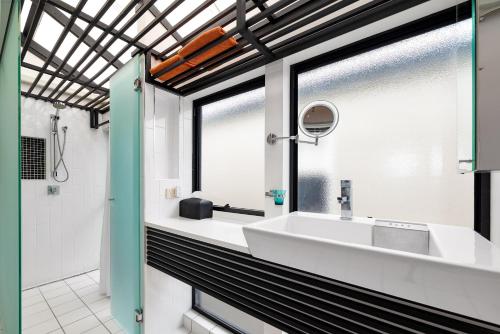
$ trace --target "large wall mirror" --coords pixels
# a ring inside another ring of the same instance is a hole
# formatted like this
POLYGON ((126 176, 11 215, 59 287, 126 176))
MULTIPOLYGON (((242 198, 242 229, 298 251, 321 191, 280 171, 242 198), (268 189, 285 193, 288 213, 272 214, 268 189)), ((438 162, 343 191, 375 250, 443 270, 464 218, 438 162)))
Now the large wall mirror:
POLYGON ((500 119, 500 112, 499 108, 500 102, 499 86, 500 70, 500 0, 479 0, 475 2, 477 6, 476 37, 476 63, 477 75, 476 92, 477 96, 476 105, 477 123, 476 128, 478 141, 477 142, 477 170, 481 171, 500 170, 500 152, 497 145, 500 141, 500 133, 499 129, 500 119))

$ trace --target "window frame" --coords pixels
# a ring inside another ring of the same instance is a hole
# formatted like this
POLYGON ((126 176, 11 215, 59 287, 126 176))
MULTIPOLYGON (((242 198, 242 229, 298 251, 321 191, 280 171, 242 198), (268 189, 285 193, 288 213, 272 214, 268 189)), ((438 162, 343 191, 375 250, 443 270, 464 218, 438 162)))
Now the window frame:
MULTIPOLYGON (((442 11, 375 35, 347 45, 293 65, 290 68, 290 136, 298 135, 298 78, 299 74, 306 72, 364 53, 395 43, 402 40, 420 35, 472 17, 472 2, 468 1, 442 11)), ((475 173, 474 210, 474 230, 490 240, 490 173, 475 173)), ((290 213, 298 210, 298 143, 290 142, 290 182, 289 186, 290 202, 290 213)))
MULTIPOLYGON (((202 106, 215 102, 256 89, 265 87, 265 76, 260 76, 242 83, 195 100, 193 102, 193 139, 192 166, 192 190, 193 192, 201 190, 201 171, 202 127, 202 106)), ((227 203, 223 205, 218 205, 214 204, 213 210, 226 212, 264 217, 265 213, 264 210, 259 210, 244 208, 233 207, 227 203)))

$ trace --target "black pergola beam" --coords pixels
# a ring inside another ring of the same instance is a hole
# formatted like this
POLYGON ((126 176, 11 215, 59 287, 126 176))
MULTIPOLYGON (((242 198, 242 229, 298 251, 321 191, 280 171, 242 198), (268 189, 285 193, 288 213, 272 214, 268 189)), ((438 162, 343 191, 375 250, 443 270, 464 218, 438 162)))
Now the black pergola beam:
MULTIPOLYGON (((267 9, 268 8, 267 4, 263 1, 259 0, 253 0, 253 1, 259 9, 261 12, 267 9)), ((266 18, 270 21, 268 22, 274 23, 275 19, 273 13, 266 18)))
MULTIPOLYGON (((43 72, 41 67, 31 64, 24 62, 21 65, 22 67, 46 74, 51 76, 60 78, 62 79, 66 77, 65 75, 58 72, 55 72, 48 69, 45 69, 43 72)), ((102 87, 100 87, 92 83, 92 84, 87 85, 91 88, 94 88, 100 92, 101 93, 109 94, 109 89, 102 87)), ((76 79, 76 77, 69 79, 75 83, 82 85, 87 84, 85 83, 87 82, 82 79, 76 79)))
MULTIPOLYGON (((291 23, 325 6, 324 2, 320 0, 299 0, 288 6, 279 13, 275 18, 274 23, 270 24, 262 21, 254 25, 253 34, 259 38, 291 23)), ((189 80, 201 74, 223 65, 222 61, 226 62, 241 56, 255 49, 253 48, 245 47, 248 43, 246 40, 238 39, 239 44, 235 52, 227 51, 201 64, 197 67, 191 69, 163 83, 167 85, 175 86, 189 80)), ((339 9, 359 0, 345 0, 341 2, 338 2, 333 6, 328 7, 328 12, 339 9)))
MULTIPOLYGON (((91 48, 95 47, 95 51, 99 52, 104 49, 101 45, 97 44, 95 40, 89 35, 85 31, 90 31, 96 24, 100 17, 105 14, 105 10, 101 15, 96 15, 97 20, 94 18, 93 22, 90 23, 84 31, 78 25, 74 24, 71 26, 70 31, 79 39, 82 38, 81 42, 82 42, 91 48)), ((48 3, 45 8, 45 12, 48 14, 63 26, 69 25, 69 20, 60 10, 53 6, 48 3)), ((102 55, 105 60, 109 61, 114 57, 109 51, 105 50, 102 55)), ((118 69, 124 65, 118 60, 113 62, 113 66, 118 69)), ((114 0, 110 0, 106 3, 105 8, 109 8, 113 4, 114 0)), ((79 45, 78 39, 77 41, 75 44, 79 45)))
MULTIPOLYGON (((175 50, 179 46, 187 43, 201 33, 207 30, 216 26, 225 26, 235 20, 236 20, 236 3, 227 8, 203 25, 196 29, 185 37, 183 41, 177 43, 171 46, 164 51, 159 54, 162 60, 166 59, 169 53, 175 50)), ((246 10, 247 12, 255 8, 255 4, 250 0, 246 5, 246 10)))
MULTIPOLYGON (((286 8, 277 15, 273 24, 256 24, 252 34, 258 37, 263 37, 271 33, 276 31, 276 34, 262 39, 264 43, 270 42, 274 39, 282 36, 289 32, 288 28, 291 23, 296 22, 293 29, 296 30, 318 19, 360 0, 344 0, 340 2, 336 2, 320 11, 319 9, 324 8, 325 4, 320 0, 299 0, 286 8), (286 27, 286 29, 280 29, 286 27)), ((222 54, 213 58, 197 67, 185 72, 178 76, 165 82, 174 86, 193 78, 194 77, 222 65, 222 61, 226 62, 241 56, 253 50, 253 48, 246 48, 235 54, 222 54)), ((240 45, 245 45, 243 41, 239 41, 240 45)))
POLYGON ((46 0, 34 0, 30 9, 26 23, 24 29, 23 34, 25 37, 25 43, 23 48, 21 52, 21 61, 23 60, 27 52, 32 41, 34 35, 37 28, 43 12, 46 0))
MULTIPOLYGON (((110 26, 106 24, 101 21, 96 22, 96 27, 102 30, 107 31, 109 30, 109 34, 118 38, 122 40, 127 43, 131 42, 133 39, 125 34, 120 34, 118 30, 114 29, 109 29, 110 26)), ((65 2, 61 0, 46 0, 48 4, 50 4, 70 14, 75 11, 75 8, 65 2)), ((93 17, 89 15, 82 11, 78 16, 79 19, 88 23, 92 23, 93 17)), ((147 46, 140 42, 136 42, 134 46, 141 49, 147 46)), ((159 53, 154 52, 156 57, 159 53)), ((135 4, 139 1, 134 1, 135 4)))
MULTIPOLYGON (((140 32, 133 38, 133 42, 124 46, 118 53, 118 54, 114 57, 118 59, 134 42, 139 40, 143 37, 152 29, 164 18, 179 6, 184 0, 176 0, 162 12, 160 16, 156 18, 151 22, 140 32)), ((144 12, 148 10, 156 0, 150 0, 144 4, 120 30, 126 31, 131 24, 144 14, 144 12)), ((88 80, 92 81, 99 77, 110 65, 109 63, 99 71, 91 78, 88 80)), ((68 100, 77 94, 83 88, 81 87, 68 97, 68 100)), ((100 85, 104 84, 109 78, 109 77, 98 84, 100 85)), ((109 44, 113 42, 113 38, 107 43, 109 44)), ((99 54, 98 52, 94 58, 96 58, 99 54)), ((93 61, 93 60, 89 62, 90 65, 93 61)))
MULTIPOLYGON (((167 31, 173 31, 172 35, 177 42, 182 41, 183 39, 181 35, 176 31, 173 28, 166 18, 165 18, 160 21, 160 22, 167 31)), ((156 6, 153 5, 150 9, 151 14, 156 18, 160 16, 162 14, 161 13, 156 6)))
MULTIPOLYGON (((151 77, 154 79, 156 79, 168 72, 174 68, 190 60, 207 51, 213 47, 223 42, 238 33, 238 27, 235 27, 222 36, 189 55, 185 58, 178 61, 163 69, 151 77)), ((246 25, 249 27, 252 25, 257 23, 262 20, 267 16, 274 13, 279 10, 286 6, 295 1, 296 0, 281 0, 253 17, 247 21, 246 25)))
MULTIPOLYGON (((132 0, 115 18, 108 27, 107 30, 103 31, 98 39, 95 43, 100 44, 106 37, 128 14, 140 0, 132 0)), ((84 68, 80 70, 82 74, 83 73, 92 66, 95 61, 104 53, 104 50, 107 50, 118 38, 117 36, 113 36, 106 44, 101 51, 96 54, 87 64, 84 68)), ((56 98, 58 98, 69 88, 70 84, 67 84, 59 93, 58 91, 66 82, 68 80, 63 80, 55 89, 50 96, 54 96, 57 94, 56 98)), ((75 66, 75 69, 79 68, 87 59, 94 51, 94 48, 89 48, 83 57, 79 61, 75 66)), ((128 28, 137 18, 135 14, 118 32, 123 35, 128 28)), ((76 76, 81 77, 81 74, 76 76)))
MULTIPOLYGON (((376 4, 369 3, 354 9, 337 17, 331 19, 315 27, 291 37, 271 47, 271 50, 275 53, 278 58, 283 58, 322 42, 339 36, 351 31, 425 2, 429 0, 383 0, 375 2, 376 4)), ((211 74, 207 77, 177 88, 183 95, 188 95, 232 77, 254 69, 267 63, 265 59, 261 54, 250 60, 246 58, 238 63, 234 64, 228 69, 222 69, 211 74)))
MULTIPOLYGON (((29 50, 31 53, 39 58, 43 61, 47 60, 51 53, 46 49, 36 42, 32 40, 29 50)), ((75 83, 83 84, 88 82, 88 78, 77 71, 76 72, 74 68, 67 64, 65 64, 62 70, 67 73, 73 72, 75 76, 79 75, 80 80, 82 83, 78 82, 76 77, 70 76, 69 80, 75 83)), ((56 56, 55 55, 52 60, 50 65, 55 68, 61 65, 63 61, 56 56)), ((94 86, 98 87, 97 85, 94 86)), ((68 75, 65 76, 68 77, 68 75)))
MULTIPOLYGON (((93 22, 89 24, 83 32, 76 24, 72 26, 72 30, 78 38, 76 42, 73 45, 68 53, 63 60, 63 63, 57 67, 56 72, 60 71, 67 62, 78 48, 82 42, 86 43, 91 49, 94 45, 98 45, 97 49, 101 50, 102 48, 94 39, 89 36, 90 31, 94 27, 96 22, 104 15, 111 6, 115 0, 107 0, 107 2, 103 5, 94 18, 93 22)), ((49 4, 46 4, 46 12, 62 25, 68 24, 67 19, 64 14, 61 13, 59 9, 56 8, 49 4)), ((47 82, 40 92, 41 95, 50 85, 55 77, 52 76, 47 82)), ((108 62, 112 56, 107 50, 103 56, 108 62)), ((122 65, 120 61, 112 64, 119 69, 122 65)))
MULTIPOLYGON (((148 52, 163 41, 170 36, 181 27, 211 5, 216 1, 214 0, 206 0, 196 8, 182 19, 169 30, 160 36, 151 43, 142 51, 144 52, 148 52)), ((160 16, 156 16, 157 18, 160 16)))
MULTIPOLYGON (((71 27, 75 22, 77 17, 75 16, 80 13, 88 0, 80 0, 77 6, 75 13, 70 18, 66 25, 64 26, 63 30, 59 36, 49 56, 45 61, 42 67, 43 70, 47 69, 53 58, 61 45, 69 32, 71 27)), ((39 72, 36 78, 31 84, 30 88, 28 89, 28 93, 32 93, 32 92, 37 85, 39 81, 43 74, 42 72, 39 72)))
MULTIPOLYGON (((52 103, 56 102, 56 100, 45 96, 42 96, 30 93, 23 91, 21 91, 21 95, 27 97, 35 99, 40 99, 40 100, 52 103)), ((66 105, 70 107, 77 108, 84 110, 92 110, 94 109, 87 108, 81 105, 80 105, 73 103, 66 103, 66 105)))
MULTIPOLYGON (((271 61, 275 59, 275 57, 271 50, 257 38, 254 35, 247 25, 246 18, 246 13, 245 6, 246 0, 237 0, 237 24, 238 32, 251 44, 268 60, 271 61)), ((269 8, 267 8, 260 13, 264 13, 269 8)))
POLYGON ((103 94, 93 100, 88 102, 85 106, 90 108, 95 107, 103 102, 107 99, 109 98, 108 94, 103 94))

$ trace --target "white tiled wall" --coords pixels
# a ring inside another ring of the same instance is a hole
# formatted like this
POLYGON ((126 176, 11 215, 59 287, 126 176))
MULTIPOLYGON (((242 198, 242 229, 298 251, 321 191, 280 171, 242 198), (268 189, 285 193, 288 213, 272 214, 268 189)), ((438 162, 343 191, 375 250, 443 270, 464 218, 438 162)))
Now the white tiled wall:
POLYGON ((47 180, 22 180, 22 221, 23 289, 99 268, 100 244, 105 192, 107 157, 108 135, 101 130, 94 130, 89 127, 89 116, 87 111, 73 108, 67 108, 61 111, 59 126, 68 126, 66 151, 64 156, 71 178, 65 183, 60 184, 60 195, 47 195, 47 186, 58 184, 50 176, 49 148, 50 114, 55 113, 50 103, 23 97, 21 104, 21 129, 22 135, 46 138, 47 158, 47 180))
POLYGON ((154 89, 152 85, 146 84, 145 91, 144 149, 145 221, 152 221, 166 217, 172 217, 178 215, 178 198, 167 199, 165 195, 166 189, 177 187, 178 196, 182 196, 182 189, 180 183, 182 171, 179 167, 179 154, 183 152, 181 148, 182 142, 181 137, 183 132, 182 119, 179 114, 179 97, 159 89, 154 89))

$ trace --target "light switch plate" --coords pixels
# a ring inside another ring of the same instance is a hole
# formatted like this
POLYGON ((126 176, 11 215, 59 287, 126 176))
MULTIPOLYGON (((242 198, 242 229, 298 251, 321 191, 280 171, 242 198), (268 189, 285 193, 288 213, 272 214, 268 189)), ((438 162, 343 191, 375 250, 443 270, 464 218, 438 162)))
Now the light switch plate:
POLYGON ((165 198, 168 199, 173 199, 178 197, 177 194, 177 187, 172 187, 170 188, 166 188, 165 191, 165 198))

